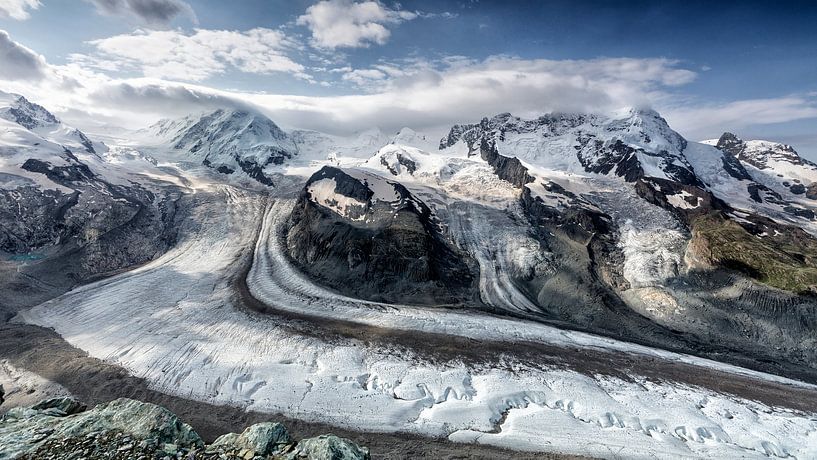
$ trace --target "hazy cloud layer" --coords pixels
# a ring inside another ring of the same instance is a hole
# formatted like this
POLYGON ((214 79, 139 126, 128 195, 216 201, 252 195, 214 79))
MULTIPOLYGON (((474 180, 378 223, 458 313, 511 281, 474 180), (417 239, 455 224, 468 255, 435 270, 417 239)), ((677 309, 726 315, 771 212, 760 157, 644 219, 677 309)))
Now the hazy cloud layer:
POLYGON ((817 94, 805 94, 775 98, 690 105, 683 93, 684 86, 699 76, 677 61, 665 59, 610 58, 583 60, 545 60, 496 56, 481 60, 452 57, 431 61, 416 58, 399 62, 382 62, 366 68, 337 67, 328 71, 361 88, 357 94, 341 96, 297 96, 221 90, 201 85, 166 81, 162 78, 199 80, 233 67, 249 72, 298 72, 304 69, 287 58, 256 60, 257 55, 281 56, 281 49, 290 46, 282 33, 262 28, 244 32, 198 30, 191 34, 174 31, 139 32, 94 42, 102 56, 112 56, 108 64, 112 69, 135 68, 151 78, 124 79, 112 77, 86 56, 63 66, 48 65, 44 58, 0 32, 0 81, 0 89, 21 93, 53 110, 80 127, 105 122, 136 129, 160 119, 220 108, 256 108, 284 126, 346 135, 375 127, 391 132, 405 126, 436 133, 456 123, 475 122, 484 117, 507 111, 523 117, 534 117, 551 111, 606 113, 627 106, 654 107, 668 119, 673 127, 691 140, 717 136, 723 131, 817 118, 817 94))
POLYGON ((7 32, 0 30, 0 79, 8 80, 27 79, 39 80, 45 77, 47 66, 44 58, 28 48, 12 40, 7 32))
POLYGON ((186 2, 179 0, 85 0, 94 4, 101 14, 122 16, 135 19, 139 22, 146 25, 157 26, 165 26, 178 16, 183 15, 196 22, 196 16, 191 6, 186 2))
POLYGON ((39 8, 41 4, 39 0, 0 0, 0 18, 9 18, 17 20, 24 20, 30 17, 30 10, 39 8))
POLYGON ((312 44, 318 47, 332 49, 344 47, 365 47, 371 44, 385 44, 391 34, 389 27, 418 17, 418 13, 396 9, 390 9, 377 1, 353 2, 349 0, 325 0, 307 8, 306 13, 297 19, 297 23, 308 27, 312 34, 312 44))
POLYGON ((689 107, 669 108, 663 113, 674 128, 684 133, 693 140, 699 140, 707 138, 715 138, 725 131, 739 131, 750 126, 774 124, 812 118, 817 118, 817 97, 809 95, 776 98, 743 100, 720 104, 706 104, 701 106, 689 107))
POLYGON ((137 71, 148 77, 163 78, 185 81, 200 81, 214 75, 224 73, 233 69, 247 73, 268 74, 276 72, 290 73, 307 79, 303 66, 286 56, 286 51, 294 46, 281 31, 263 28, 242 31, 197 29, 191 33, 175 30, 162 31, 150 30, 138 30, 130 34, 119 35, 89 42, 98 50, 94 55, 72 55, 72 61, 108 71, 137 71))

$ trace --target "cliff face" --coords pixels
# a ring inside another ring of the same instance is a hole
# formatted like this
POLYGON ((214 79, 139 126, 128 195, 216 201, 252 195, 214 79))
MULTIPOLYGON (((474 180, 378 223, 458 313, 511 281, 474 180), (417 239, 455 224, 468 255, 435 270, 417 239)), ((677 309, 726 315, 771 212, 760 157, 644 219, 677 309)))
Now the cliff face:
POLYGON ((325 166, 308 180, 291 216, 287 240, 289 255, 306 272, 320 282, 342 293, 369 300, 391 303, 428 304, 455 304, 473 297, 471 289, 475 279, 469 260, 447 242, 429 208, 400 184, 372 176, 325 166))

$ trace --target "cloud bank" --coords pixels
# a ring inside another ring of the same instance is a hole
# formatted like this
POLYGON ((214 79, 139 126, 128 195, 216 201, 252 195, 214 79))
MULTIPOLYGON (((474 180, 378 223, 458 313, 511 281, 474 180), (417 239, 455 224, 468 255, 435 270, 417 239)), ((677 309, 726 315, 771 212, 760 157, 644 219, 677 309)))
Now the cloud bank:
POLYGON ((45 59, 41 56, 28 48, 12 40, 7 32, 0 30, 0 79, 12 80, 21 79, 26 79, 39 80, 45 77, 47 66, 45 59))
POLYGON ((306 26, 311 30, 313 46, 331 49, 346 47, 352 48, 359 47, 366 47, 373 43, 381 45, 386 43, 391 34, 389 27, 418 17, 418 13, 396 9, 391 9, 376 1, 354 2, 350 0, 324 0, 307 8, 306 13, 297 19, 297 24, 306 26))
POLYGON ((506 111, 522 117, 534 117, 550 112, 607 113, 628 106, 655 108, 665 116, 674 128, 693 141, 716 136, 725 131, 817 118, 817 95, 807 94, 776 98, 690 104, 682 88, 700 76, 678 61, 660 58, 609 58, 578 60, 553 60, 495 56, 480 60, 452 57, 431 61, 416 58, 399 62, 381 62, 365 68, 340 67, 327 71, 358 88, 356 94, 337 96, 281 95, 219 89, 193 83, 234 68, 257 73, 285 72, 293 74, 307 70, 281 55, 291 44, 277 30, 255 29, 245 32, 198 30, 188 34, 180 31, 140 31, 94 42, 99 52, 115 70, 130 69, 146 76, 137 78, 114 78, 95 58, 77 57, 66 65, 49 65, 44 58, 0 31, 0 89, 20 93, 48 107, 78 127, 98 125, 103 122, 135 129, 160 119, 221 108, 257 108, 285 127, 317 130, 337 134, 350 134, 375 127, 392 132, 406 126, 419 130, 438 131, 457 123, 471 122, 506 111))
POLYGON ((264 28, 255 28, 247 31, 196 29, 191 33, 178 30, 159 31, 155 30, 137 30, 133 33, 114 36, 89 42, 98 52, 90 55, 75 54, 71 58, 73 62, 109 71, 136 71, 147 77, 189 81, 202 81, 214 75, 221 74, 233 69, 247 73, 266 74, 281 72, 307 78, 304 66, 287 57, 285 52, 295 46, 281 31, 264 28))

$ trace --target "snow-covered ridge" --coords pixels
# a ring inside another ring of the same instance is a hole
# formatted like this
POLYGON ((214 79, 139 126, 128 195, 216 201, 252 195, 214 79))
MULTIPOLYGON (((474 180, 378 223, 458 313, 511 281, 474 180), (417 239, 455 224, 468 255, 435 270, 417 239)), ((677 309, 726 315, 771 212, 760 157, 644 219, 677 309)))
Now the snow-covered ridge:
POLYGON ((306 184, 306 192, 309 199, 313 202, 332 211, 339 216, 353 221, 369 223, 382 220, 384 216, 376 215, 376 209, 389 209, 389 215, 403 208, 410 203, 416 209, 422 209, 427 208, 409 193, 407 189, 398 183, 387 180, 380 176, 360 169, 348 168, 343 170, 332 167, 324 167, 313 175, 306 184))
POLYGON ((650 110, 625 109, 611 116, 591 114, 550 114, 529 121, 506 113, 483 119, 479 124, 455 125, 440 143, 440 149, 453 149, 471 154, 478 153, 481 140, 493 141, 500 155, 517 158, 536 167, 572 173, 588 173, 617 176, 631 182, 642 176, 655 177, 690 184, 695 184, 694 172, 682 154, 688 142, 669 127, 667 123, 657 112, 650 110))
POLYGON ((103 153, 108 150, 104 144, 92 141, 82 131, 66 125, 44 107, 30 101, 23 96, 0 91, 0 118, 18 125, 43 138, 61 145, 74 151, 82 151, 92 154, 103 153))

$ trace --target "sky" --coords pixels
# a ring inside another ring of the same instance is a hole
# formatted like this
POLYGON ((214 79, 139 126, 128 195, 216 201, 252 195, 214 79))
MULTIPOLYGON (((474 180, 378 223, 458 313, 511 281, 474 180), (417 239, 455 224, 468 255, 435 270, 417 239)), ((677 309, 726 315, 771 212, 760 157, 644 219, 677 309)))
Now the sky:
POLYGON ((654 108, 678 131, 690 140, 713 138, 728 130, 746 139, 762 138, 792 144, 805 158, 817 158, 817 2, 574 1, 496 2, 471 0, 399 2, 347 0, 302 1, 250 0, 229 2, 210 0, 0 0, 0 90, 19 93, 49 108, 67 122, 89 130, 107 125, 137 128, 159 120, 222 107, 250 107, 261 111, 283 126, 344 134, 375 128, 394 132, 404 126, 427 132, 505 112, 528 118, 555 111, 607 113, 628 106, 654 108))

